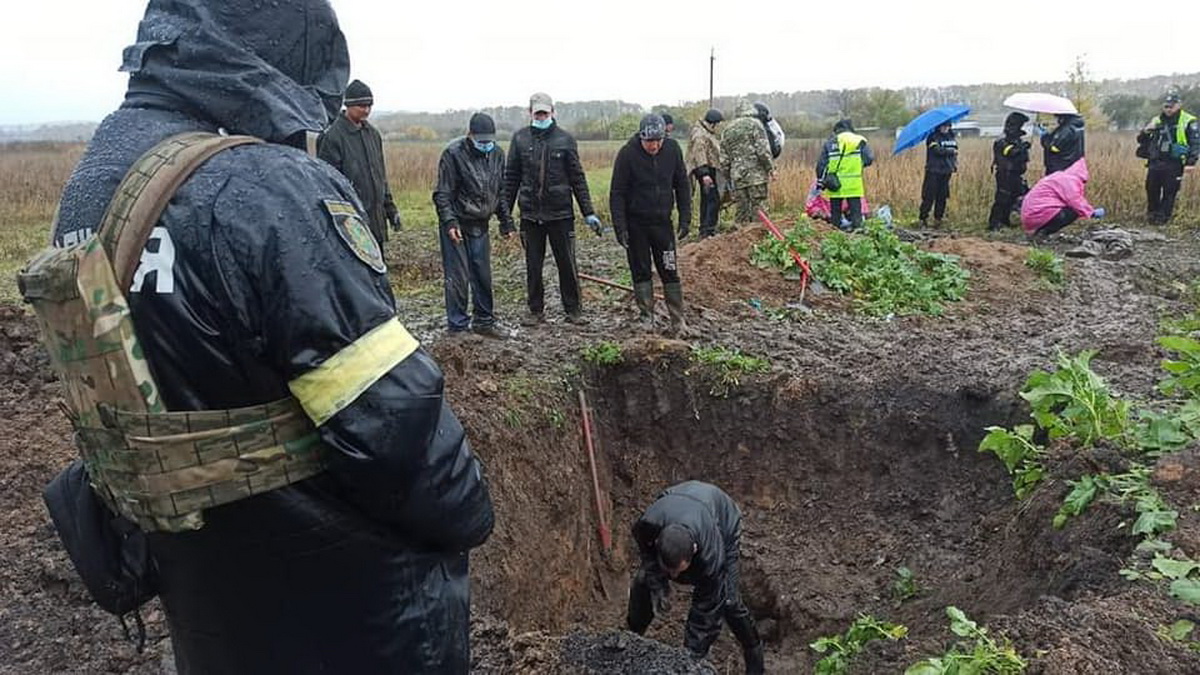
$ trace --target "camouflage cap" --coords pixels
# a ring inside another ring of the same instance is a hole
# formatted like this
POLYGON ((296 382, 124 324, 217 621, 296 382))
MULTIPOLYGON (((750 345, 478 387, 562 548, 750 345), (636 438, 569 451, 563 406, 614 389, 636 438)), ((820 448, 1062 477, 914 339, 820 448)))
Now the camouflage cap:
POLYGON ((640 122, 638 135, 643 140, 660 140, 666 137, 666 125, 663 116, 651 113, 644 116, 640 122))
POLYGON ((549 94, 542 92, 536 92, 530 98, 530 111, 534 113, 539 112, 544 112, 551 113, 554 109, 554 104, 553 100, 549 94))

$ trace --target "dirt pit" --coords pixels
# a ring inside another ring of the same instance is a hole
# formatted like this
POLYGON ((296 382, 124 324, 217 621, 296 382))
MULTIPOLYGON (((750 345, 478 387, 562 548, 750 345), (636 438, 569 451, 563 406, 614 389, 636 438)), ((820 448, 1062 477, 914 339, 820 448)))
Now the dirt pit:
MULTIPOLYGON (((531 663, 519 640, 501 672, 634 673, 677 657, 686 615, 688 588, 677 586, 671 616, 656 622, 648 636, 664 643, 656 651, 626 634, 604 633, 622 626, 628 579, 637 559, 627 528, 658 491, 681 480, 699 479, 717 483, 736 499, 744 513, 742 551, 743 594, 766 640, 769 672, 810 672, 816 658, 807 645, 817 637, 842 633, 860 612, 909 626, 907 640, 871 648, 860 658, 858 672, 899 672, 922 657, 940 655, 952 641, 944 611, 953 604, 980 622, 1005 621, 1020 636, 1020 627, 1048 620, 1063 605, 1116 595, 1129 585, 1117 575, 1136 542, 1119 527, 1123 515, 1112 507, 1093 509, 1070 528, 1058 532, 1048 526, 1062 496, 1050 488, 1018 508, 1004 467, 993 457, 974 451, 986 425, 1009 423, 1017 408, 1013 399, 923 388, 901 380, 881 380, 870 387, 778 376, 746 381, 723 398, 711 394, 712 375, 688 359, 687 345, 662 339, 627 342, 623 365, 592 369, 590 394, 599 425, 600 477, 615 541, 611 555, 599 552, 587 469, 559 472, 561 463, 544 455, 545 437, 504 451, 540 463, 555 480, 543 488, 546 501, 571 504, 579 512, 540 522, 535 540, 500 554, 490 543, 475 568, 488 567, 502 554, 507 576, 478 595, 487 611, 517 626, 534 626, 553 633, 575 625, 600 633, 557 640, 557 661, 531 663), (892 590, 901 566, 911 570, 920 592, 903 600, 892 590)), ((741 672, 740 649, 726 630, 711 657, 717 672, 741 672)), ((1168 673, 1200 669, 1200 657, 1181 649, 1160 654, 1168 673)), ((1133 660, 1122 660, 1119 642, 1107 647, 1088 641, 1085 650, 1126 668, 1111 672, 1142 672, 1133 660)), ((1085 649, 1078 636, 1061 633, 1059 649, 1085 649)), ((504 474, 507 462, 492 458, 490 468, 504 474)), ((1168 624, 1171 607, 1159 606, 1168 624)), ((656 667, 653 672, 692 672, 656 667)), ((1157 644, 1152 631, 1141 636, 1157 644)))

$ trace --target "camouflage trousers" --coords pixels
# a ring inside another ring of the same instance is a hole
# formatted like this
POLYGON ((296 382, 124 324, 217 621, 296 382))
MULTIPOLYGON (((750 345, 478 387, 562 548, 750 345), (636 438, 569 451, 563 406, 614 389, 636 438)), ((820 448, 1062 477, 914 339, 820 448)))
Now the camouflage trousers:
POLYGON ((736 188, 734 196, 736 207, 736 223, 741 224, 757 221, 757 210, 767 211, 768 205, 768 184, 761 184, 736 188))

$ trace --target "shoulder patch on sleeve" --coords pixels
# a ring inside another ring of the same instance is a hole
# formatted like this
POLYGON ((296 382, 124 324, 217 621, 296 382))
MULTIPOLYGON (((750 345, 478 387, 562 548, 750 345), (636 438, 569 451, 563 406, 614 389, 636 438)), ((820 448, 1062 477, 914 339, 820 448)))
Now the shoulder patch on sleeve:
POLYGON ((354 255, 378 273, 386 273, 386 267, 380 246, 353 204, 344 201, 330 200, 322 200, 322 205, 330 216, 335 230, 354 255))

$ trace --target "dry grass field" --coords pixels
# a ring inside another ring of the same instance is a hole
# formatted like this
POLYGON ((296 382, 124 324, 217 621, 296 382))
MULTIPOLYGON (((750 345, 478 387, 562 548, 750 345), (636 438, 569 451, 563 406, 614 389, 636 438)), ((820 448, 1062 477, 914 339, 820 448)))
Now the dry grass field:
MULTIPOLYGON (((0 280, 0 301, 15 300, 14 275, 24 261, 46 242, 59 193, 83 147, 76 144, 18 144, 6 146, 0 157, 0 280)), ((1094 204, 1107 207, 1113 224, 1142 223, 1145 204, 1143 164, 1134 155, 1134 138, 1128 133, 1091 132, 1088 136, 1087 154, 1093 179, 1087 194, 1094 204)), ((890 153, 891 139, 880 135, 871 139, 878 161, 867 172, 868 199, 874 206, 888 204, 902 224, 915 220, 925 157, 918 147, 893 158, 890 153)), ((390 143, 386 149, 390 180, 407 223, 417 226, 433 223, 430 196, 442 143, 390 143)), ((947 219, 951 227, 968 231, 983 230, 994 187, 990 171, 990 139, 963 139, 959 173, 954 177, 947 219)), ((821 146, 819 140, 790 140, 779 164, 779 179, 770 187, 773 211, 789 214, 800 209, 814 176, 813 167, 821 146)), ((598 213, 607 219, 607 194, 611 163, 620 144, 613 142, 581 142, 581 158, 588 174, 598 213)), ((1189 174, 1178 199, 1175 226, 1190 227, 1200 224, 1200 179, 1189 174)), ((1036 153, 1027 178, 1032 184, 1041 174, 1040 153, 1036 153)))

